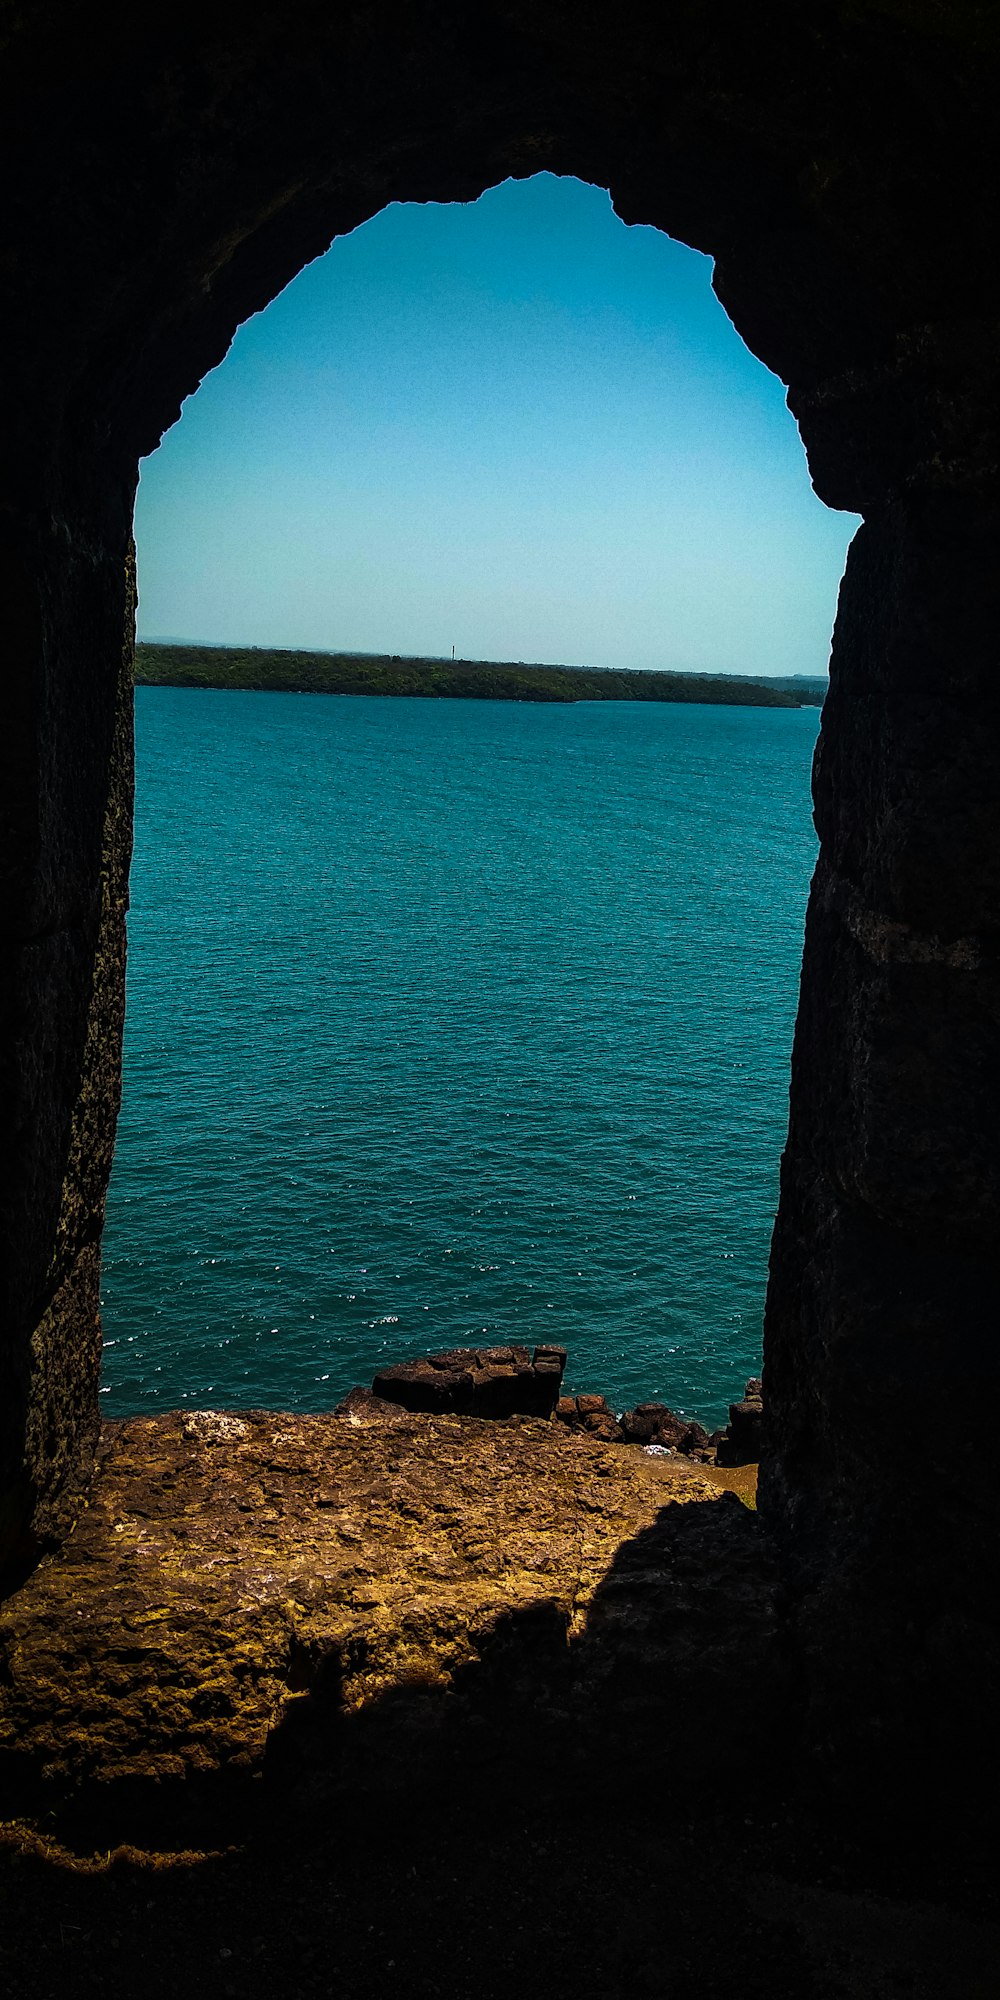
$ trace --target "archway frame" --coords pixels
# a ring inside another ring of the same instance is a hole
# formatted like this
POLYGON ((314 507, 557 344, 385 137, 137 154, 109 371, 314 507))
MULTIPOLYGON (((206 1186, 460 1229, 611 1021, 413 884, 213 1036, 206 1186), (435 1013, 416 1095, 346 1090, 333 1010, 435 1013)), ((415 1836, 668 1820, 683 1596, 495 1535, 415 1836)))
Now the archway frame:
MULTIPOLYGON (((336 22, 308 0, 252 25, 230 0, 153 12, 121 43, 116 23, 34 1, 9 33, 3 127, 14 206, 9 236, 12 421, 3 481, 0 550, 10 645, 3 736, 8 957, 0 1047, 7 1126, 2 1172, 6 1353, 0 1399, 0 1550, 15 1566, 67 1533, 88 1486, 97 1436, 99 1244, 119 1093, 130 809, 134 582, 129 533, 137 466, 244 320, 342 233, 395 199, 470 200, 501 179, 547 168, 607 186, 623 220, 650 223, 714 256, 716 291, 748 346, 787 383, 819 497, 865 516, 843 583, 814 789, 822 852, 812 892, 765 1340, 769 1441, 762 1479, 762 1511, 784 1549, 803 1656, 824 1703, 904 1713, 896 1678, 921 1563, 934 1679, 977 1639, 969 1523, 996 1522, 996 1498, 977 1469, 937 1455, 934 1534, 914 1542, 928 1396, 985 1409, 997 1390, 989 1326, 1000 1170, 989 1104, 997 1070, 997 687, 991 671, 995 458, 986 424, 997 278, 978 255, 991 172, 994 36, 971 1, 941 9, 920 0, 831 0, 816 10, 684 0, 669 13, 636 3, 581 15, 560 5, 378 6, 336 22)), ((926 1707, 930 1681, 910 1662, 906 1682, 926 1707)))

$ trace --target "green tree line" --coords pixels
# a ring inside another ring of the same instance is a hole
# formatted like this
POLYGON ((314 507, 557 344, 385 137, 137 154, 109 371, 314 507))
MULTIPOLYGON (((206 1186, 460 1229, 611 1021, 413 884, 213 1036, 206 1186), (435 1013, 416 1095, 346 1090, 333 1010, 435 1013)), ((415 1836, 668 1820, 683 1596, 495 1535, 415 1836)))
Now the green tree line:
POLYGON ((735 704, 791 708, 817 699, 814 682, 803 679, 801 690, 787 679, 780 685, 741 677, 630 670, 388 656, 143 642, 136 645, 136 685, 291 692, 497 699, 527 701, 628 700, 735 704))

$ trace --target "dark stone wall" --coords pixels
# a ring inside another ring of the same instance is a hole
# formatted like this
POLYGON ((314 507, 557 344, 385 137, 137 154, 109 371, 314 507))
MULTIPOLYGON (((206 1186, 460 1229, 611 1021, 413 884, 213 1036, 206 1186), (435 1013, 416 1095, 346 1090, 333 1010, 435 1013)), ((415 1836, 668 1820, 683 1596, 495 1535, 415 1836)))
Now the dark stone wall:
POLYGON ((994 1707, 986 1692, 1000 1662, 981 1588, 997 1557, 997 1505, 988 1438, 999 1394, 996 1281, 1000 1228, 1000 769, 1000 691, 996 671, 998 509, 974 494, 947 492, 901 499, 867 522, 854 540, 841 593, 814 785, 821 854, 812 889, 794 1055, 790 1129, 771 1259, 766 1341, 767 1449, 760 1504, 782 1535, 820 1737, 859 1738, 868 1761, 905 1755, 916 1707, 942 1748, 966 1755, 994 1707))
POLYGON ((332 240, 392 199, 469 199, 500 178, 547 168, 606 184, 624 219, 653 223, 714 255, 716 289, 746 342, 786 381, 820 496, 866 515, 843 586, 815 784, 822 853, 810 909, 765 1357, 770 1433, 761 1502, 785 1545, 791 1603, 821 1705, 838 1662, 894 1654, 923 1573, 941 1607, 930 1649, 946 1664, 976 1624, 963 1584, 969 1536, 993 1529, 997 1504, 964 1440, 979 1433, 993 1394, 987 1271, 996 1232, 996 1008, 998 711, 986 657, 994 626, 988 584, 995 490, 996 265, 983 252, 995 175, 996 20, 973 0, 822 0, 815 6, 711 0, 587 9, 558 0, 486 5, 382 4, 345 12, 298 0, 262 16, 225 0, 145 8, 121 34, 119 13, 31 0, 6 12, 0 131, 8 209, 4 255, 10 430, 0 481, 0 543, 8 644, 3 673, 6 982, 2 1001, 4 1316, 0 1483, 8 1555, 61 1532, 79 1501, 96 1425, 97 1256, 117 1097, 129 780, 130 516, 136 468, 244 319, 332 240))
POLYGON ((0 1187, 3 1234, 2 1305, 4 1339, 0 1416, 0 1553, 15 1565, 70 1526, 89 1474, 98 1427, 100 1237, 120 1092, 120 1050, 124 1003, 124 931, 132 810, 132 651, 135 593, 128 510, 119 508, 110 535, 69 520, 1 522, 6 638, 0 749, 4 803, 4 964, 0 1071, 4 1124, 0 1187))

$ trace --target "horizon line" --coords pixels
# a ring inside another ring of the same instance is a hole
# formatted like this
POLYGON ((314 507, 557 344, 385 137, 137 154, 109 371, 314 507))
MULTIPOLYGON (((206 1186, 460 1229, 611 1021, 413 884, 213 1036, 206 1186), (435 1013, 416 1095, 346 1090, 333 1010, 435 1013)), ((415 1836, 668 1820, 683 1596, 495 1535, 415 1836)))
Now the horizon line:
POLYGON ((202 640, 159 635, 136 637, 135 645, 157 645, 213 651, 307 654, 334 659, 355 658, 396 662, 411 661, 432 664, 515 666, 545 669, 551 671, 674 675, 695 680, 729 679, 756 682, 772 679, 784 681, 829 681, 828 669, 791 674, 731 669, 690 669, 682 667, 611 667, 580 662, 525 660, 470 655, 402 653, 354 647, 342 648, 218 640, 202 640))

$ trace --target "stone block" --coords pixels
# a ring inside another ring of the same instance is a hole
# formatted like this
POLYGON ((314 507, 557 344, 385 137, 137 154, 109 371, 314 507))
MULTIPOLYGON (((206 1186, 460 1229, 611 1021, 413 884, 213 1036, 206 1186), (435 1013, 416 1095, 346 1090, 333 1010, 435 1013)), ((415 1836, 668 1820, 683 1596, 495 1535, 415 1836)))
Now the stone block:
POLYGON ((413 1412, 432 1414, 452 1413, 487 1418, 505 1418, 521 1414, 550 1418, 558 1401, 565 1355, 562 1349, 537 1350, 534 1360, 526 1347, 498 1346, 482 1349, 465 1348, 440 1352, 432 1356, 390 1365, 375 1375, 372 1394, 413 1412))

